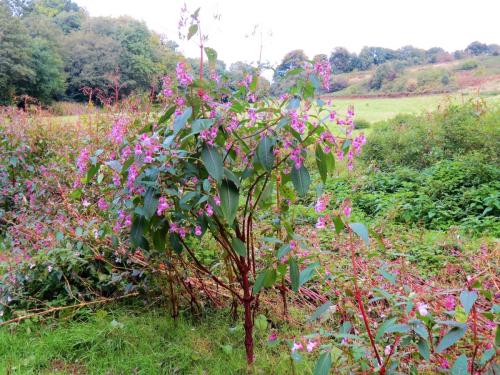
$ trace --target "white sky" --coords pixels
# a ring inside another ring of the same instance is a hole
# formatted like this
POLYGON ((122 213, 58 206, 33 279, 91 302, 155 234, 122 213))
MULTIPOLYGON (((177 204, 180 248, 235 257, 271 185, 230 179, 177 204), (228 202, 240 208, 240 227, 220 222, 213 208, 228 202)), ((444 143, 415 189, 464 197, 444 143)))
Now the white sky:
MULTIPOLYGON (((484 43, 500 43, 500 0, 494 0, 303 0, 187 0, 187 5, 190 12, 201 6, 202 31, 209 34, 208 46, 216 48, 219 57, 228 64, 239 60, 249 62, 258 60, 260 41, 260 32, 258 37, 244 37, 253 31, 258 24, 263 31, 263 61, 278 63, 287 51, 294 49, 303 49, 310 58, 319 53, 329 54, 334 47, 341 46, 357 52, 365 45, 395 48, 410 44, 419 48, 442 47, 449 51, 465 48, 470 42, 478 40, 484 43), (214 14, 220 14, 220 22, 213 19, 214 14)), ((177 25, 184 0, 74 0, 81 6, 87 9, 92 16, 113 16, 128 15, 146 22, 150 28, 177 42, 177 25)), ((191 57, 197 57, 199 53, 194 42, 180 43, 180 51, 191 57)))

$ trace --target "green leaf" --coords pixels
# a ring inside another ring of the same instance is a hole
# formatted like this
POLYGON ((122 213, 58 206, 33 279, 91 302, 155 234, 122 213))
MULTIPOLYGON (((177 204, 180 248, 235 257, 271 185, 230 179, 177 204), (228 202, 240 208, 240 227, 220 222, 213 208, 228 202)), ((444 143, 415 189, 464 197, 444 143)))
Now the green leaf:
POLYGON ((217 61, 217 53, 214 49, 209 47, 205 47, 204 49, 208 59, 210 67, 211 66, 215 66, 217 61))
POLYGON ((263 286, 264 287, 269 287, 273 285, 276 280, 276 272, 274 268, 269 268, 260 273, 257 277, 255 283, 253 287, 253 293, 255 294, 259 293, 263 286))
POLYGON ((224 169, 223 160, 221 156, 215 147, 205 144, 201 153, 201 157, 207 171, 213 179, 214 178, 219 184, 224 174, 224 169))
POLYGON ((180 130, 182 130, 186 124, 187 120, 191 117, 192 113, 192 107, 188 107, 182 114, 182 115, 176 117, 174 121, 173 127, 174 131, 174 136, 178 134, 180 130))
POLYGON ((460 299, 461 303, 467 315, 470 311, 473 305, 477 299, 478 295, 476 291, 469 291, 465 290, 460 293, 460 299))
POLYGON ((244 242, 243 242, 239 239, 235 237, 235 238, 232 239, 232 247, 237 254, 241 256, 246 257, 247 253, 246 247, 244 242))
POLYGON ((238 189, 234 183, 230 180, 224 179, 219 190, 219 193, 221 201, 221 208, 225 218, 230 225, 234 222, 236 215, 239 203, 239 193, 238 189))
POLYGON ((309 321, 313 321, 319 318, 329 310, 332 305, 331 301, 327 301, 316 309, 309 319, 309 321))
POLYGON ((430 352, 429 345, 426 340, 425 340, 422 338, 421 337, 417 343, 417 347, 420 354, 426 361, 429 361, 430 359, 430 352))
POLYGON ((175 252, 179 254, 182 252, 183 248, 180 238, 177 233, 173 233, 173 232, 169 234, 169 238, 171 245, 175 252))
POLYGON ((300 196, 304 196, 308 192, 311 181, 309 173, 305 167, 303 164, 298 170, 294 165, 292 168, 291 177, 293 185, 300 196))
POLYGON ((189 40, 196 34, 198 30, 198 25, 196 24, 194 24, 189 27, 187 38, 189 40))
POLYGON ((398 318, 392 318, 383 322, 379 327, 376 334, 375 339, 378 340, 385 334, 387 329, 391 326, 394 325, 397 319, 398 318))
POLYGON ((313 275, 315 270, 320 264, 317 262, 311 264, 306 268, 302 271, 300 272, 299 279, 299 288, 312 278, 313 275))
POLYGON ((368 248, 369 246, 369 237, 368 230, 364 224, 360 223, 350 223, 349 226, 353 232, 359 236, 365 243, 368 248))
POLYGON ((293 291, 297 292, 299 288, 300 275, 298 265, 296 259, 292 257, 289 262, 290 266, 290 276, 292 288, 293 291))
POLYGON ((144 235, 146 226, 146 220, 144 216, 140 215, 135 215, 132 222, 131 235, 131 243, 137 247, 140 247, 144 249, 148 249, 148 244, 146 239, 144 235))
POLYGON ((257 275, 255 282, 253 286, 253 294, 255 294, 259 293, 263 286, 264 280, 265 279, 267 270, 263 270, 260 274, 257 275))
POLYGON ((172 116, 176 109, 176 106, 172 106, 159 118, 158 123, 160 125, 166 123, 170 118, 172 116))
POLYGON ((325 184, 328 176, 328 172, 333 170, 335 165, 335 160, 332 153, 324 153, 322 147, 318 144, 316 147, 315 153, 316 157, 316 161, 321 178, 325 184))
POLYGON ((465 324, 460 324, 460 326, 458 326, 454 327, 447 332, 443 337, 437 346, 435 350, 438 354, 439 353, 445 350, 454 344, 461 338, 465 335, 467 327, 467 325, 465 324))
POLYGON ((490 361, 496 353, 496 349, 494 348, 490 348, 484 352, 480 359, 480 363, 483 367, 488 361, 490 361))
POLYGON ((497 324, 495 339, 495 344, 496 346, 500 346, 500 324, 497 324))
POLYGON ((328 375, 330 371, 332 363, 331 354, 331 352, 323 352, 319 357, 313 372, 313 375, 328 375))
POLYGON ((290 244, 286 244, 282 246, 281 246, 278 251, 277 254, 277 258, 278 260, 282 258, 291 251, 291 247, 290 244))
POLYGON ((467 358, 465 354, 463 354, 457 358, 451 369, 451 374, 454 375, 469 375, 468 368, 467 358))
POLYGON ((164 226, 160 228, 153 232, 153 242, 155 249, 156 250, 161 252, 165 250, 166 246, 166 227, 164 226))
POLYGON ((406 333, 410 331, 410 326, 407 324, 395 324, 386 328, 386 333, 406 333))
POLYGON ((274 140, 268 136, 264 136, 261 140, 257 148, 257 156, 259 161, 262 165, 267 171, 271 171, 273 167, 274 163, 274 157, 273 150, 274 140))
POLYGON ((156 191, 154 188, 150 187, 151 188, 148 188, 145 194, 144 201, 144 211, 146 219, 149 220, 155 215, 158 204, 158 200, 156 196, 156 191))
POLYGON ((333 217, 333 221, 335 228, 335 230, 337 234, 340 234, 344 228, 345 225, 344 224, 340 216, 335 216, 333 217))
POLYGON ((192 122, 191 127, 191 131, 190 135, 195 135, 199 133, 204 130, 208 129, 214 124, 215 120, 216 119, 197 119, 192 122))
POLYGON ((266 316, 262 314, 259 314, 256 318, 254 323, 257 330, 261 331, 261 332, 266 330, 268 326, 268 322, 266 316))

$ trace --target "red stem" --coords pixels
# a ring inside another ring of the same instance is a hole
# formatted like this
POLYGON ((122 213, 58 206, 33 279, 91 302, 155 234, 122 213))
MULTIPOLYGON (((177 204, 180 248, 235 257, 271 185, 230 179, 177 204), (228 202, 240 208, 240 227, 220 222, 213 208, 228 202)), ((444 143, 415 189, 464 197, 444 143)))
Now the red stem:
POLYGON ((369 320, 364 308, 361 297, 361 293, 358 284, 358 274, 353 243, 352 236, 352 231, 349 231, 350 246, 351 254, 351 261, 353 269, 354 282, 355 290, 355 296, 361 313, 363 318, 364 324, 368 334, 370 341, 372 347, 376 357, 379 366, 381 367, 379 373, 381 374, 385 374, 385 369, 383 363, 376 347, 375 343, 370 327, 369 320))

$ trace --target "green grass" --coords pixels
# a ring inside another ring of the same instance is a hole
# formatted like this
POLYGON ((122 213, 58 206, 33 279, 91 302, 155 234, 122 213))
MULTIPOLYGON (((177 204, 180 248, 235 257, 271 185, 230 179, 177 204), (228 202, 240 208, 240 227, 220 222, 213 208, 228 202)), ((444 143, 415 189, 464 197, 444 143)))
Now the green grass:
MULTIPOLYGON (((332 102, 336 111, 341 115, 345 114, 349 105, 353 105, 355 109, 356 117, 371 122, 376 122, 392 118, 401 113, 408 113, 419 114, 423 112, 430 112, 435 110, 444 105, 450 101, 459 102, 468 100, 471 96, 467 95, 453 94, 455 95, 435 95, 393 98, 347 99, 337 98, 333 98, 332 102)), ((493 105, 500 104, 500 95, 486 97, 485 100, 493 105)))
MULTIPOLYGON (((137 308, 129 311, 116 307, 109 312, 102 310, 84 315, 85 319, 66 321, 61 320, 42 325, 37 322, 25 322, 13 328, 5 327, 0 328, 0 374, 119 374, 246 374, 246 369, 242 327, 229 320, 227 311, 216 312, 196 322, 181 317, 176 322, 163 311, 156 310, 144 312, 137 308)), ((270 346, 267 341, 269 330, 256 332, 256 357, 255 374, 292 374, 289 350, 284 342, 275 346, 270 346)), ((311 373, 315 358, 295 364, 297 373, 311 373)), ((287 332, 289 339, 294 336, 288 327, 283 326, 278 331, 279 337, 283 337, 283 332, 287 332)))

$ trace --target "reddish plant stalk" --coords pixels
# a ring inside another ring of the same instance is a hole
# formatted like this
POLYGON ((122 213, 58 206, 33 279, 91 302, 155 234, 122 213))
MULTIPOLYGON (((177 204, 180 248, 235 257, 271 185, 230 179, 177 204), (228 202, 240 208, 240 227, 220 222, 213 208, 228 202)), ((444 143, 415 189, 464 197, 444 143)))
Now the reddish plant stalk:
POLYGON ((359 309, 362 315, 363 321, 369 337, 371 345, 376 357, 379 366, 381 367, 379 371, 380 374, 385 374, 385 368, 382 361, 377 349, 375 343, 370 327, 369 320, 363 305, 361 297, 361 293, 358 284, 358 273, 352 236, 352 231, 349 231, 349 236, 351 255, 351 264, 352 262, 354 280, 355 294, 359 309))

